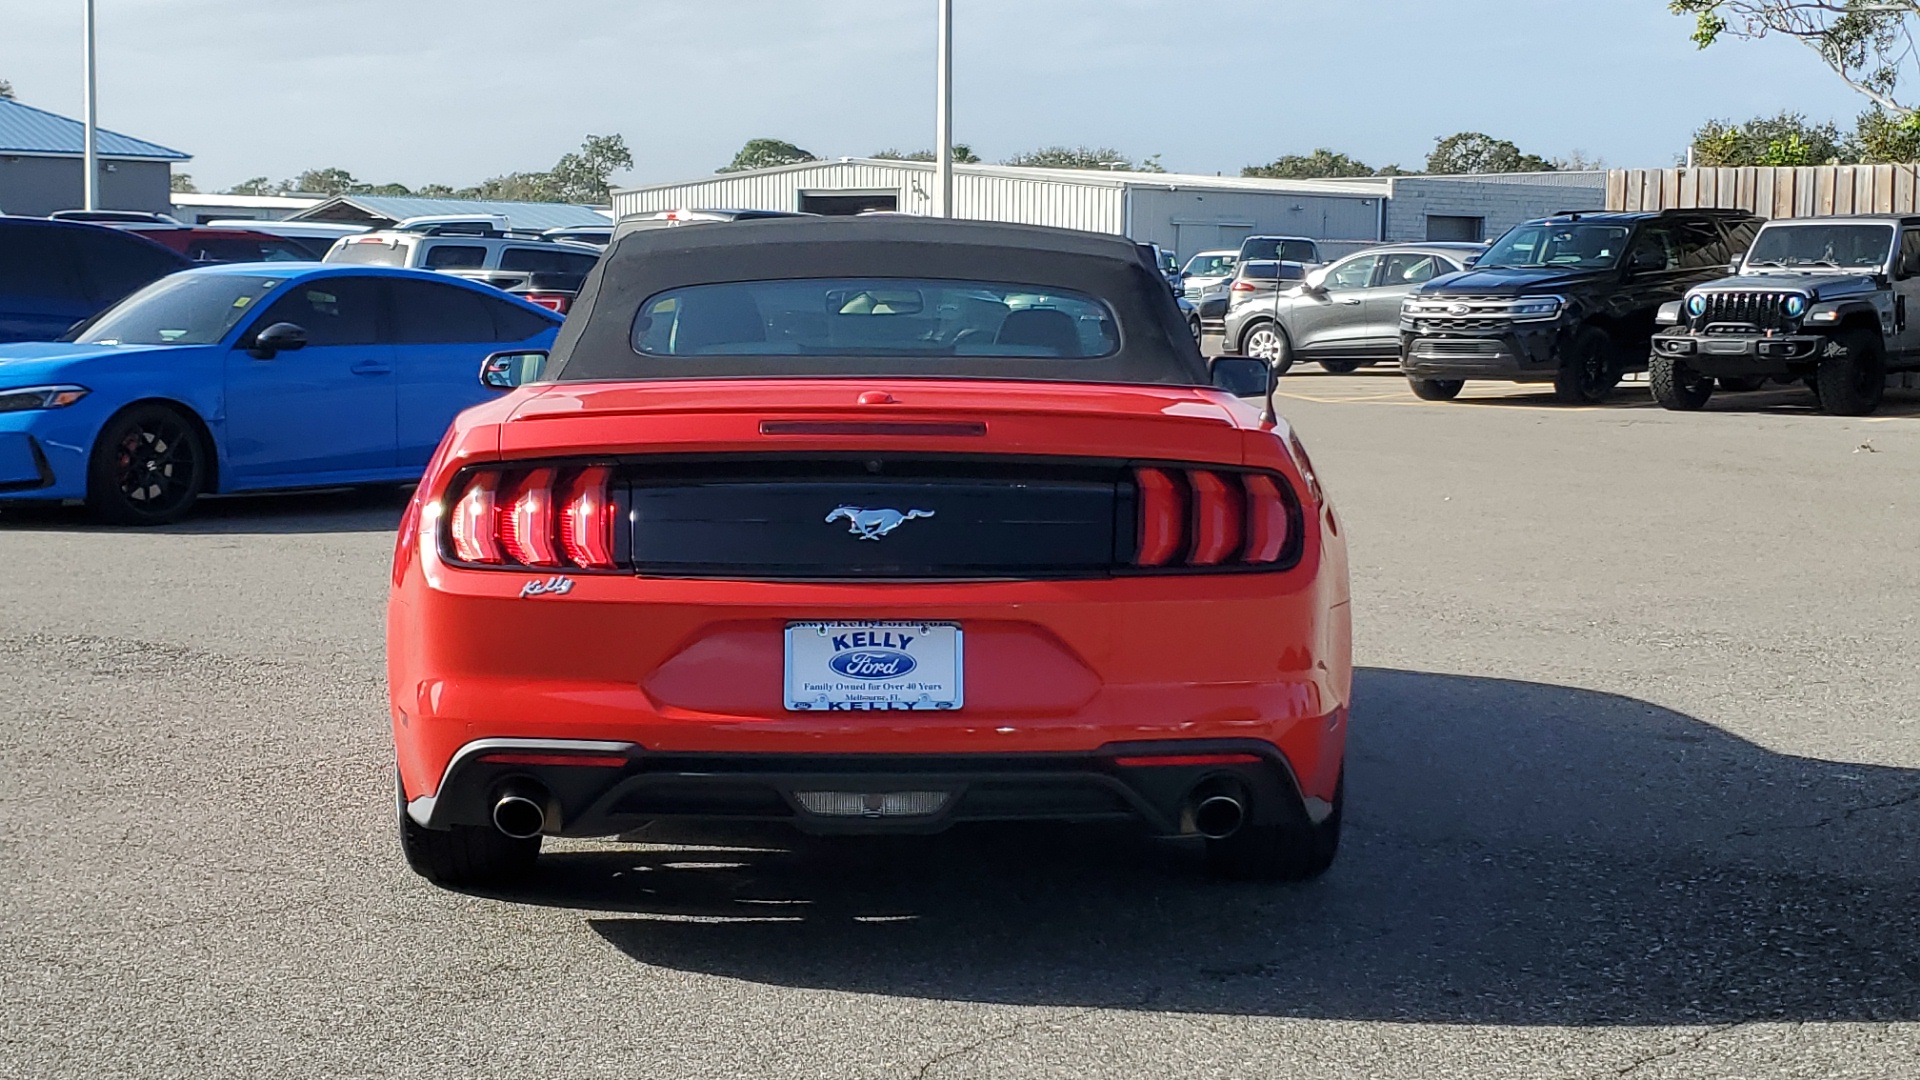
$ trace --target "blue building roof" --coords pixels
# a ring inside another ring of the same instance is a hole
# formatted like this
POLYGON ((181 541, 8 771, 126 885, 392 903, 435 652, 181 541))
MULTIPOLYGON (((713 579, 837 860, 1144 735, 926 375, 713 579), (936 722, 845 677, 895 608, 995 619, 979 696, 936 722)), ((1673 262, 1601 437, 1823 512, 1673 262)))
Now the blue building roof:
POLYGON ((293 221, 346 221, 379 225, 378 218, 390 223, 413 217, 448 215, 498 215, 506 218, 512 228, 535 230, 584 225, 607 225, 612 219, 590 207, 575 204, 430 198, 407 196, 344 195, 335 197, 292 216, 293 221))
MULTIPOLYGON (((0 154, 72 155, 76 157, 84 155, 84 126, 82 122, 19 103, 13 99, 0 98, 0 154)), ((97 149, 101 157, 105 158, 189 161, 190 155, 156 144, 103 129, 97 131, 97 149)))

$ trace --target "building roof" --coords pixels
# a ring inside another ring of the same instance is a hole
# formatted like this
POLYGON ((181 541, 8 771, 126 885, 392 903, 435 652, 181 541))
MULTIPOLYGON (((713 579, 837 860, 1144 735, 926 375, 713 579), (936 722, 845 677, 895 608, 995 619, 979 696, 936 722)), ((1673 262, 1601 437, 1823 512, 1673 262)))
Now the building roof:
MULTIPOLYGON (((1282 179, 1191 174, 1046 168, 1021 166, 955 163, 955 174, 1002 177, 1010 179, 1116 187, 1252 192, 1281 194, 1377 197, 1393 195, 1396 182, 1433 181, 1484 184, 1516 184, 1589 188, 1604 185, 1604 171, 1456 175, 1428 175, 1416 174, 1328 179, 1282 179)), ((852 164, 930 173, 937 167, 933 163, 898 159, 844 158, 717 174, 695 180, 616 189, 614 195, 682 187, 707 181, 723 181, 739 177, 771 175, 852 164)))
MULTIPOLYGON (((79 157, 84 155, 85 134, 82 122, 26 105, 12 99, 0 98, 0 154, 79 157)), ((100 157, 127 160, 186 161, 191 155, 156 144, 100 128, 97 132, 97 149, 100 157)))
POLYGON ((511 228, 536 230, 585 225, 607 225, 611 217, 591 207, 573 204, 474 200, 404 196, 344 195, 330 198, 291 216, 289 221, 330 221, 383 227, 411 217, 449 215, 496 215, 506 218, 511 228))
POLYGON ((309 196, 270 196, 215 193, 189 193, 175 192, 170 195, 171 203, 177 207, 187 206, 296 211, 312 207, 323 201, 323 197, 309 196))

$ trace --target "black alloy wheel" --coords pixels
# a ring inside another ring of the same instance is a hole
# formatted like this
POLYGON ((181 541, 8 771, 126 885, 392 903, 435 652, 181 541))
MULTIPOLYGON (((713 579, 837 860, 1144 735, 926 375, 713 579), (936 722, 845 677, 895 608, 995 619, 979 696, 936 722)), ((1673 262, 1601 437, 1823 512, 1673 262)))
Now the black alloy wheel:
POLYGON ((1712 377, 1700 374, 1683 361, 1665 356, 1653 356, 1649 364, 1649 382, 1653 398, 1665 409, 1677 411, 1696 411, 1703 407, 1714 393, 1716 380, 1712 377))
POLYGON ((1884 393, 1885 373, 1882 344, 1878 333, 1864 329, 1855 329, 1842 334, 1829 346, 1828 353, 1820 362, 1815 375, 1814 385, 1822 410, 1830 415, 1845 416, 1866 416, 1877 409, 1884 393))
POLYGON ((90 458, 86 502, 91 513, 102 522, 125 525, 159 525, 177 520, 190 509, 202 491, 209 474, 209 450, 194 423, 175 407, 154 403, 132 406, 111 419, 101 431, 90 458))
POLYGON ((1425 379, 1409 377, 1409 385, 1415 395, 1422 400, 1433 401, 1447 401, 1456 398, 1462 391, 1465 380, 1457 379, 1425 379))
POLYGON ((1607 399, 1621 378, 1620 366, 1616 359, 1614 343, 1606 332, 1596 327, 1588 327, 1578 332, 1563 358, 1554 383, 1554 397, 1563 404, 1601 404, 1607 399))

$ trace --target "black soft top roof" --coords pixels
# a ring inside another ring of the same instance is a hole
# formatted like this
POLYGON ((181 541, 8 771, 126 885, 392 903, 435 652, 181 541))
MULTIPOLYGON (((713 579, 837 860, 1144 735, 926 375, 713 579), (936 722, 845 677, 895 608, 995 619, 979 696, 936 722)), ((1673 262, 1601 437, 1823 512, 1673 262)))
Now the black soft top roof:
POLYGON ((1208 386, 1207 368, 1159 269, 1147 264, 1134 242, 1116 236, 1040 227, 895 216, 795 218, 698 224, 631 234, 616 241, 588 277, 553 350, 547 377, 561 381, 816 376, 960 377, 1208 386), (675 357, 640 354, 631 343, 634 319, 647 298, 678 287, 746 281, 841 277, 942 279, 999 282, 1080 292, 1106 301, 1117 317, 1122 345, 1114 355, 1096 359, 759 355, 675 357))

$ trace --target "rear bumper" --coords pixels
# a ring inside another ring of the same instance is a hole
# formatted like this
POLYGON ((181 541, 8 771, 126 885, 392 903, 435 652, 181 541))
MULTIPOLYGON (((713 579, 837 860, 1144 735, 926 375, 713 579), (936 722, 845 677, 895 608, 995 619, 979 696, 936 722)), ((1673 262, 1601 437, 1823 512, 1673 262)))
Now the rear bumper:
POLYGON ((934 833, 965 821, 1135 821, 1157 835, 1192 835, 1195 793, 1229 787, 1244 796, 1253 820, 1280 824, 1323 820, 1332 804, 1303 796, 1286 757, 1268 742, 1242 739, 1112 743, 1088 753, 898 755, 692 754, 650 751, 636 744, 598 741, 496 739, 471 742, 456 755, 436 795, 410 799, 406 812, 423 827, 490 826, 492 802, 506 789, 546 793, 547 834, 576 837, 615 835, 654 821, 779 822, 813 834, 934 833))

